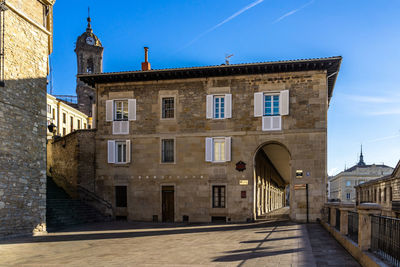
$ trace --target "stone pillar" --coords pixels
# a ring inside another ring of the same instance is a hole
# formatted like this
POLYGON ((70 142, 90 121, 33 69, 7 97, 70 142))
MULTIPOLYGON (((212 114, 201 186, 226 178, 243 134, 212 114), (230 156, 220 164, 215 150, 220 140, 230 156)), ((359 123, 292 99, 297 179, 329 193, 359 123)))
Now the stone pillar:
POLYGON ((361 250, 368 250, 371 246, 371 219, 370 215, 379 215, 381 212, 381 207, 379 204, 373 203, 363 203, 359 205, 358 204, 357 208, 359 216, 359 221, 358 242, 358 246, 359 246, 361 250))
POLYGON ((339 208, 340 210, 340 230, 341 234, 346 235, 348 234, 348 212, 350 211, 354 211, 355 209, 355 205, 351 204, 341 204, 339 208))
POLYGON ((338 203, 334 203, 333 205, 333 203, 329 205, 330 209, 330 220, 329 224, 333 227, 337 226, 336 225, 336 210, 338 207, 338 203))

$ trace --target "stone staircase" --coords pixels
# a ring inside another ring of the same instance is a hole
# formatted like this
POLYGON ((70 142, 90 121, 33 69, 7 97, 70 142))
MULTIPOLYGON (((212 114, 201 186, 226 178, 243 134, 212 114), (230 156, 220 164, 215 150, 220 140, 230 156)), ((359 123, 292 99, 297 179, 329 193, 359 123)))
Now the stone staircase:
POLYGON ((71 199, 67 193, 61 188, 57 186, 53 180, 49 176, 47 179, 47 198, 46 202, 47 206, 47 212, 46 221, 48 230, 55 230, 69 225, 73 225, 89 223, 93 222, 108 221, 111 219, 103 215, 97 210, 81 201, 77 199, 71 199))

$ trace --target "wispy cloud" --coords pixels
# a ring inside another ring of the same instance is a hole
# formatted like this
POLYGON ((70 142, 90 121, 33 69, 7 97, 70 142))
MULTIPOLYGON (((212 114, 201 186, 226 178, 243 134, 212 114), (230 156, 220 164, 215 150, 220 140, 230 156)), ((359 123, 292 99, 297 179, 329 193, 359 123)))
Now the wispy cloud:
POLYGON ((396 107, 392 108, 390 108, 381 110, 373 111, 368 111, 367 114, 373 116, 391 115, 400 115, 400 108, 396 107))
POLYGON ((389 140, 393 139, 400 138, 400 134, 395 134, 397 135, 393 135, 379 138, 367 141, 367 143, 372 143, 382 141, 389 140))
POLYGON ((283 15, 274 21, 272 24, 278 23, 280 21, 294 14, 308 6, 315 2, 315 0, 311 0, 311 1, 298 8, 288 12, 283 15))
POLYGON ((387 97, 369 96, 351 95, 344 95, 349 99, 357 102, 368 103, 400 103, 400 100, 396 97, 387 97))
POLYGON ((331 176, 336 175, 338 173, 339 169, 335 167, 333 168, 332 168, 328 171, 328 175, 331 176))
POLYGON ((182 47, 179 51, 191 45, 197 41, 202 37, 207 34, 213 31, 230 21, 235 18, 241 14, 254 7, 258 5, 263 2, 265 1, 263 0, 258 0, 244 7, 219 23, 210 28, 197 36, 192 40, 182 47))

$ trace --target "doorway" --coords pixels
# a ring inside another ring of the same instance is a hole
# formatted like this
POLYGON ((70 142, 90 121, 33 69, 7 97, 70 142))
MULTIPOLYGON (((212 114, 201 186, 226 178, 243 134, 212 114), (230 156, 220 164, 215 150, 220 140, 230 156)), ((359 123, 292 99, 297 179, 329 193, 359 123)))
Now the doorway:
POLYGON ((165 222, 174 222, 174 186, 162 186, 162 221, 165 222))

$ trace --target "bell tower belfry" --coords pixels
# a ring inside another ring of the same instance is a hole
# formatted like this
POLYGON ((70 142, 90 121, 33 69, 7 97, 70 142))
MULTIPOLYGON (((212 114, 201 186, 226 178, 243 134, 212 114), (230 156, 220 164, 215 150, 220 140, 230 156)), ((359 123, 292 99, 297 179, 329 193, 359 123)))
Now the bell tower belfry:
MULTIPOLYGON (((104 49, 99 39, 93 32, 91 25, 91 19, 89 14, 87 20, 88 24, 86 30, 83 34, 79 36, 76 43, 75 52, 77 56, 77 74, 94 73, 101 73, 103 66, 103 51, 104 49)), ((91 117, 92 115, 92 104, 96 104, 95 94, 94 89, 81 81, 77 78, 76 92, 78 100, 78 107, 80 111, 91 117)))

